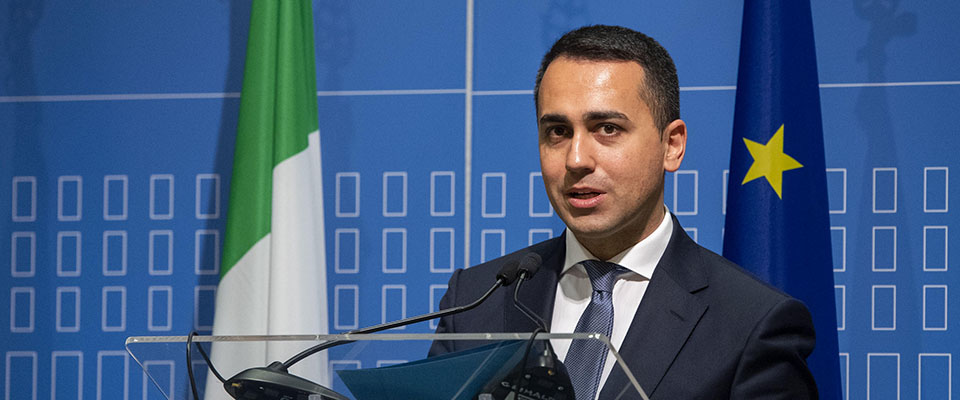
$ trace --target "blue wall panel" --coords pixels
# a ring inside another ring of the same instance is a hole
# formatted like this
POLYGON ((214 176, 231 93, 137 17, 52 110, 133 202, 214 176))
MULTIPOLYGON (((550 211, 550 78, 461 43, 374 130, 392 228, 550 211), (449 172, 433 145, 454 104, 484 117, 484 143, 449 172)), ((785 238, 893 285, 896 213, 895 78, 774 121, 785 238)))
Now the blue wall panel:
MULTIPOLYGON (((209 333, 226 209, 250 5, 249 1, 211 1, 152 4, 0 0, 0 349, 3 392, 15 397, 91 398, 160 398, 122 348, 125 337, 134 335, 180 335, 194 329, 209 333)), ((550 209, 541 185, 531 89, 541 56, 562 32, 590 23, 623 24, 653 35, 673 54, 680 74, 682 113, 691 133, 682 170, 666 176, 665 202, 699 243, 719 251, 722 242, 724 188, 730 148, 742 6, 739 2, 517 2, 493 0, 412 3, 381 1, 317 1, 314 5, 331 331, 342 331, 434 310, 451 272, 560 233, 564 227, 550 209)), ((949 252, 957 250, 956 179, 960 141, 955 133, 960 99, 960 5, 947 1, 815 1, 813 5, 827 161, 842 371, 847 398, 949 398, 956 367, 958 311, 952 287, 959 283, 949 252)), ((150 369, 173 370, 175 392, 185 394, 185 369, 179 355, 150 369)), ((334 349, 329 359, 338 365, 373 367, 382 359, 355 359, 346 349, 334 349)), ((426 346, 388 357, 417 359, 426 346)), ((433 325, 423 322, 403 332, 431 332, 433 325)))

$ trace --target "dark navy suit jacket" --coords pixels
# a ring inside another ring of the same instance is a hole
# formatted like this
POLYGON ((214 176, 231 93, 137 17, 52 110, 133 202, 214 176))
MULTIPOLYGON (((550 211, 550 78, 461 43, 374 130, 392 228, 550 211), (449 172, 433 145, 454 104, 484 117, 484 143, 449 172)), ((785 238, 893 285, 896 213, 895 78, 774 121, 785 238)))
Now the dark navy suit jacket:
MULTIPOLYGON (((734 264, 691 241, 674 217, 674 229, 669 243, 656 269, 619 351, 645 392, 653 399, 817 399, 817 388, 804 360, 814 349, 815 337, 811 316, 803 304, 757 279, 734 264)), ((439 309, 467 304, 480 297, 495 281, 495 275, 504 263, 533 251, 542 257, 543 265, 535 277, 523 285, 519 298, 547 322, 551 321, 557 284, 565 259, 565 241, 561 236, 471 268, 454 271, 439 309)), ((497 332, 530 332, 536 325, 514 307, 511 288, 496 293, 484 303, 471 311, 446 317, 440 320, 436 333, 497 332)), ((616 367, 601 390, 600 399, 615 399, 629 383, 624 373, 616 367)), ((434 342, 430 356, 471 348, 483 343, 459 341, 434 342)), ((621 398, 640 398, 635 395, 626 395, 621 398)))

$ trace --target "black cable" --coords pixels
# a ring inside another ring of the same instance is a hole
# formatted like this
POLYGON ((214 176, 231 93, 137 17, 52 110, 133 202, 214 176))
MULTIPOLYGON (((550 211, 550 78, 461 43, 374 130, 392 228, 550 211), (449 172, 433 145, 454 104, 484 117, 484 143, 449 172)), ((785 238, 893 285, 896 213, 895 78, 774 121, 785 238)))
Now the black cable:
POLYGON ((218 371, 213 364, 205 350, 197 342, 196 346, 209 368, 213 373, 217 379, 223 383, 227 382, 223 377, 218 371))
MULTIPOLYGON (((198 393, 194 374, 192 366, 192 351, 193 337, 199 334, 193 330, 187 337, 187 347, 186 351, 187 369, 192 392, 195 399, 200 400, 198 393)), ((226 381, 218 371, 213 364, 205 350, 197 342, 196 346, 208 367, 211 370, 218 380, 225 383, 226 381)))
POLYGON ((200 398, 197 390, 196 383, 192 366, 192 350, 193 336, 199 334, 195 331, 193 331, 187 336, 186 347, 186 357, 187 369, 189 377, 189 380, 193 396, 195 400, 200 400, 200 398))

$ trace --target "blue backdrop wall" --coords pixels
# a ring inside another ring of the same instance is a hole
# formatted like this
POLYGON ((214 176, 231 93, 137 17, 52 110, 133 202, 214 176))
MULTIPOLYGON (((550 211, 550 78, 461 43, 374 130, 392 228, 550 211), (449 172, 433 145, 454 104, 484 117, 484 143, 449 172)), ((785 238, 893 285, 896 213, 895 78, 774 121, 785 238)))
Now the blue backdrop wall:
MULTIPOLYGON (((123 340, 130 335, 182 335, 194 329, 209 333, 216 289, 250 6, 249 1, 79 2, 60 0, 0 0, 0 355, 4 398, 159 398, 124 351, 123 340)), ((539 58, 562 32, 587 23, 623 24, 656 37, 674 56, 680 74, 682 113, 690 129, 689 153, 681 170, 667 177, 666 203, 697 241, 720 251, 742 8, 741 2, 622 2, 477 0, 413 2, 324 0, 314 4, 330 298, 331 331, 341 331, 434 310, 451 272, 561 233, 562 226, 547 202, 538 170, 532 87, 539 58)), ((949 200, 959 198, 949 170, 958 168, 960 97, 960 3, 949 1, 813 1, 826 146, 842 374, 846 397, 852 399, 950 399, 955 355, 960 351, 956 294, 949 291, 960 279, 948 256, 957 246, 957 212, 949 200)), ((381 361, 335 352, 329 358, 340 367, 374 367, 381 361)), ((170 366, 176 393, 186 390, 183 366, 179 358, 170 366)), ((404 331, 429 332, 434 326, 425 322, 404 331)))

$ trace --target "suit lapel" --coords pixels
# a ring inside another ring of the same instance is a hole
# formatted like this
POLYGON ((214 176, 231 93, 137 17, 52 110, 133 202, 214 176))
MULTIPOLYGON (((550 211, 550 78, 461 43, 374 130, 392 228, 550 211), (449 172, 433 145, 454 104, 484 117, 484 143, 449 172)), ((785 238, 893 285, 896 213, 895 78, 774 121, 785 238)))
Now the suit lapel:
MULTIPOLYGON (((631 325, 620 348, 620 353, 646 393, 652 396, 659 383, 696 326, 708 306, 700 301, 693 293, 707 287, 709 273, 699 261, 699 248, 685 233, 674 216, 674 229, 670 242, 653 275, 631 325)), ((615 367, 602 389, 601 398, 614 398, 630 382, 619 367, 615 367)))
MULTIPOLYGON (((551 322, 557 284, 565 258, 565 233, 558 237, 535 246, 529 250, 540 254, 543 261, 540 269, 532 279, 524 282, 519 294, 519 301, 538 314, 546 322, 548 330, 551 322)), ((536 328, 536 324, 513 306, 513 295, 515 287, 511 286, 502 291, 502 300, 504 307, 504 330, 515 332, 531 332, 536 328)))

